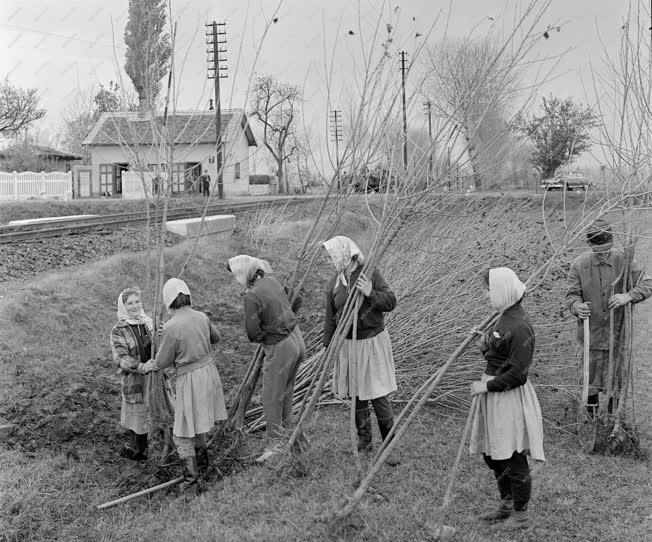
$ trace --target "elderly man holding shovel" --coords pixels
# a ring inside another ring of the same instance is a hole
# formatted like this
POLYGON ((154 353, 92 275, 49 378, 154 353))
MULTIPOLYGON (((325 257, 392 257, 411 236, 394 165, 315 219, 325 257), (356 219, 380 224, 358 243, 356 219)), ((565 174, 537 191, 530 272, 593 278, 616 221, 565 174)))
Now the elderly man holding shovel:
MULTIPOLYGON (((605 219, 597 219, 587 232, 587 239, 590 250, 579 256, 572 264, 568 276, 567 305, 571 313, 578 318, 578 340, 584 343, 583 321, 589 318, 589 335, 590 345, 588 394, 587 409, 590 416, 594 415, 599 403, 599 392, 606 392, 610 386, 609 377, 615 374, 614 367, 610 368, 610 349, 612 364, 618 359, 623 327, 624 307, 628 304, 641 302, 652 295, 652 278, 645 273, 633 258, 629 264, 623 252, 613 248, 613 231, 611 226, 605 219), (631 275, 632 287, 624 291, 623 284, 624 273, 628 268, 631 275)), ((609 400, 608 411, 612 413, 612 399, 609 400)))

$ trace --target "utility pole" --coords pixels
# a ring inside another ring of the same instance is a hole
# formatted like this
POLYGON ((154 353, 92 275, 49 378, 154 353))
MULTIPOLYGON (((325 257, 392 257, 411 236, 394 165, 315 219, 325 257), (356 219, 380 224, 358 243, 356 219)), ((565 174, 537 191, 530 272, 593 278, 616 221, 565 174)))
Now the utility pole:
POLYGON ((400 51, 400 62, 402 93, 402 106, 403 128, 403 159, 404 169, 407 170, 408 164, 407 137, 406 101, 405 88, 406 66, 406 62, 407 52, 403 51, 400 51))
POLYGON ((428 118, 428 127, 429 147, 428 176, 426 186, 428 187, 433 176, 433 162, 432 155, 433 151, 432 136, 432 125, 431 120, 432 116, 431 107, 432 109, 432 104, 430 100, 423 102, 426 109, 426 114, 428 118))
POLYGON ((341 188, 340 177, 340 173, 339 169, 340 165, 339 160, 339 143, 342 139, 342 117, 341 110, 334 109, 330 113, 330 134, 332 139, 335 143, 336 167, 338 192, 341 188))
POLYGON ((228 77, 226 73, 227 66, 223 64, 226 62, 226 58, 220 55, 226 54, 226 37, 225 39, 226 31, 222 28, 227 23, 223 22, 219 23, 213 21, 206 24, 206 35, 208 70, 208 79, 214 79, 215 122, 216 134, 216 160, 217 172, 218 194, 218 199, 224 199, 222 163, 222 133, 221 118, 220 79, 228 77))

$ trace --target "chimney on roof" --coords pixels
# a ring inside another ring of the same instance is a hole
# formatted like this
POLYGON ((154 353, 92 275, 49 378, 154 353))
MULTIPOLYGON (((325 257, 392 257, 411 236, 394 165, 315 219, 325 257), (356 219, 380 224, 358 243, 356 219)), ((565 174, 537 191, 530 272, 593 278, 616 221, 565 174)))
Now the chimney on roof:
POLYGON ((214 110, 213 99, 210 99, 209 102, 209 110, 214 110))

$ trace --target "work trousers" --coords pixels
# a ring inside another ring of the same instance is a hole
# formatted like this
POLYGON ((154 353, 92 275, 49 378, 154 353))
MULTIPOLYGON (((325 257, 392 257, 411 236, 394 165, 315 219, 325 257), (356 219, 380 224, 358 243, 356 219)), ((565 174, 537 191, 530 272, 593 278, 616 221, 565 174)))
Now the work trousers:
POLYGON ((176 447, 179 458, 183 459, 196 456, 196 449, 204 447, 206 444, 206 433, 205 433, 192 437, 180 437, 173 434, 173 441, 176 447))
POLYGON ((514 452, 511 458, 502 460, 494 460, 490 456, 483 454, 484 459, 489 468, 493 470, 497 483, 500 494, 502 500, 513 499, 514 510, 521 511, 527 510, 528 503, 530 499, 532 486, 527 456, 523 453, 514 452))
POLYGON ((292 425, 292 406, 295 380, 299 366, 305 359, 305 346, 300 329, 297 325, 288 337, 273 345, 262 345, 265 355, 263 366, 263 382, 262 401, 266 424, 266 435, 268 439, 275 439, 283 436, 282 429, 289 429, 292 425))

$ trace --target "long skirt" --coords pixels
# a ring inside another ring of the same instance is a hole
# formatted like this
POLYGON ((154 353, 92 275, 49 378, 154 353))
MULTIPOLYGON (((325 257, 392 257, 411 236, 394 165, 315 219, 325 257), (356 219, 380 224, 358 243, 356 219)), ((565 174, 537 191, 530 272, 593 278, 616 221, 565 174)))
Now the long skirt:
MULTIPOLYGON (((496 460, 510 459, 514 452, 529 454, 535 460, 544 461, 542 415, 534 388, 528 379, 524 385, 502 392, 490 392, 480 395, 473 418, 469 450, 471 454, 485 454, 496 460)), ((481 380, 485 383, 495 377, 484 374, 481 380)))
POLYGON ((333 373, 333 392, 341 398, 352 397, 358 397, 362 400, 374 399, 385 396, 397 389, 394 362, 390 338, 386 329, 370 339, 346 340, 340 349, 333 373))
MULTIPOLYGON (((134 431, 137 434, 147 434, 150 430, 150 425, 149 408, 145 399, 135 403, 126 401, 124 394, 122 394, 121 411, 121 415, 120 424, 127 429, 134 431)), ((141 394, 143 398, 147 397, 150 380, 149 375, 145 375, 141 377, 143 388, 141 394)), ((124 387, 126 375, 122 375, 120 384, 124 387)))
POLYGON ((149 433, 150 429, 148 409, 147 405, 143 402, 139 403, 127 403, 123 396, 121 410, 121 417, 120 424, 127 429, 134 431, 137 434, 145 434, 149 433))
POLYGON ((221 380, 215 365, 211 362, 201 366, 194 370, 178 376, 176 382, 175 414, 174 418, 173 435, 180 437, 193 437, 209 431, 217 421, 228 419, 221 380))

